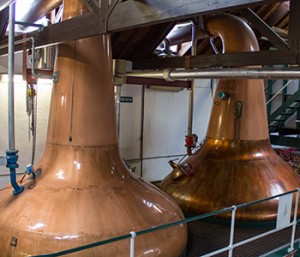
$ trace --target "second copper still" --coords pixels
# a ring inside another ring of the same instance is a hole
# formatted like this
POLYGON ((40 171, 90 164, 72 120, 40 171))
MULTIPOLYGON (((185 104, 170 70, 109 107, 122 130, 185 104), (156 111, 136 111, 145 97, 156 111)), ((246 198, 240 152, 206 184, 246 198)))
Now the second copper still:
MULTIPOLYGON (((245 80, 231 78, 233 79, 222 79, 218 81, 205 142, 201 149, 182 163, 174 166, 174 170, 162 182, 161 188, 174 198, 184 211, 197 214, 206 213, 232 206, 274 196, 295 189, 300 186, 300 181, 299 177, 288 164, 283 161, 274 151, 270 145, 266 113, 263 80, 245 80)), ((249 51, 257 51, 259 47, 255 35, 247 23, 238 17, 227 15, 220 15, 207 18, 204 22, 206 31, 213 37, 218 36, 223 41, 223 53, 249 51)), ((278 198, 273 200, 238 210, 236 214, 236 219, 251 221, 271 221, 276 219, 278 198)), ((228 218, 231 213, 225 213, 222 217, 228 218)))
MULTIPOLYGON (((20 257, 52 253, 104 240, 137 231, 180 220, 184 217, 178 206, 168 195, 128 172, 119 154, 116 132, 114 90, 112 78, 112 63, 109 35, 100 35, 93 37, 59 44, 55 68, 58 73, 58 82, 53 86, 46 148, 42 158, 35 168, 41 171, 41 175, 33 181, 27 180, 24 192, 16 196, 10 190, 0 191, 0 257, 12 256, 20 257)), ((178 257, 184 249, 187 238, 187 232, 184 224, 137 237, 135 244, 135 257, 145 256, 178 257)), ((121 241, 67 255, 79 257, 116 257, 129 256, 129 238, 121 241)), ((64 0, 64 20, 87 12, 84 3, 80 0, 64 0)))

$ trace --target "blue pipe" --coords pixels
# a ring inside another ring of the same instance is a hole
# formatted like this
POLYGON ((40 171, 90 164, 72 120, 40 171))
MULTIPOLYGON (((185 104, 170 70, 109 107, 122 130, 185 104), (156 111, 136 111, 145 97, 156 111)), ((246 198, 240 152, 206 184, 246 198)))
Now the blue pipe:
POLYGON ((10 179, 12 187, 14 188, 13 195, 17 195, 23 192, 24 188, 23 186, 19 186, 17 183, 16 178, 16 170, 19 166, 17 162, 18 160, 18 151, 16 150, 7 150, 6 153, 7 163, 6 167, 10 169, 10 179))

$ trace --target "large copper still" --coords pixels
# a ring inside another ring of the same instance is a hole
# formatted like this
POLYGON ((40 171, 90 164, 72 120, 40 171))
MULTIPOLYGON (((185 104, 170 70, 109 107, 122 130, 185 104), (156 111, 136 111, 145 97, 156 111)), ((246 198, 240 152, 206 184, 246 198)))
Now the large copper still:
MULTIPOLYGON (((53 86, 46 149, 36 168, 43 171, 36 181, 28 180, 25 184, 31 183, 19 196, 14 196, 11 190, 0 191, 0 256, 28 256, 55 252, 95 242, 140 230, 180 220, 184 217, 177 204, 168 196, 151 185, 129 173, 120 157, 117 142, 114 103, 114 90, 112 80, 112 63, 109 35, 101 35, 93 37, 59 44, 55 68, 58 73, 58 82, 53 86)), ((135 256, 147 256, 178 257, 184 249, 187 238, 187 232, 184 224, 137 237, 135 244, 135 256)), ((112 257, 129 256, 129 239, 68 255, 79 257, 112 257)), ((85 7, 82 0, 65 0, 63 20, 86 12, 85 7)))
MULTIPOLYGON (((273 150, 270 144, 268 130, 265 103, 263 80, 244 80, 231 78, 233 79, 222 79, 218 81, 205 142, 200 150, 178 165, 173 163, 174 170, 163 181, 161 185, 162 189, 174 198, 184 211, 191 213, 206 213, 227 207, 269 197, 295 189, 300 186, 300 179, 288 164, 283 161, 273 150)), ((212 36, 217 36, 221 38, 223 45, 223 52, 257 51, 259 47, 254 33, 246 22, 237 17, 229 15, 210 16, 204 21, 206 31, 212 36)), ((278 198, 273 200, 238 210, 236 214, 237 219, 255 221, 270 221, 276 219, 278 198)), ((229 217, 230 213, 225 213, 222 217, 229 217)))

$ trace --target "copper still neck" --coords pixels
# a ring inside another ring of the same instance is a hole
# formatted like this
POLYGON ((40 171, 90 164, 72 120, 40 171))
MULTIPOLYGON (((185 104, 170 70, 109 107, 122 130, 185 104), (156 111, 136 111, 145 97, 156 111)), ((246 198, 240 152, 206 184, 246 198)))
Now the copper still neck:
MULTIPOLYGON (((102 35, 101 37, 96 37, 69 42, 60 45, 58 50, 57 59, 55 70, 58 74, 59 80, 54 86, 50 111, 47 143, 75 146, 96 146, 117 144, 114 103, 110 41, 109 36, 102 35), (97 52, 87 48, 87 45, 95 45, 97 52)), ((63 18, 65 19, 80 15, 87 11, 83 1, 71 0, 64 2, 64 11, 63 18)))
MULTIPOLYGON (((221 140, 268 140, 269 138, 265 102, 263 80, 242 80, 234 79, 220 79, 217 86, 215 96, 206 137, 221 140)), ((211 36, 217 36, 221 38, 223 45, 223 53, 233 52, 254 51, 259 51, 258 43, 254 33, 247 23, 241 19, 234 16, 223 15, 207 18, 205 24, 206 29, 211 36)))

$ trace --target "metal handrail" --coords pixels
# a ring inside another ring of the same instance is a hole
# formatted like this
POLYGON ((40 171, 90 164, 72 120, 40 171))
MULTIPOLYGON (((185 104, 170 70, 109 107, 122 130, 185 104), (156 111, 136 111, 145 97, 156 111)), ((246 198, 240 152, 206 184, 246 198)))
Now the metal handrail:
POLYGON ((292 81, 293 80, 289 80, 288 82, 275 93, 273 97, 266 102, 266 105, 270 103, 272 101, 278 96, 276 95, 279 95, 281 91, 283 91, 292 81))

